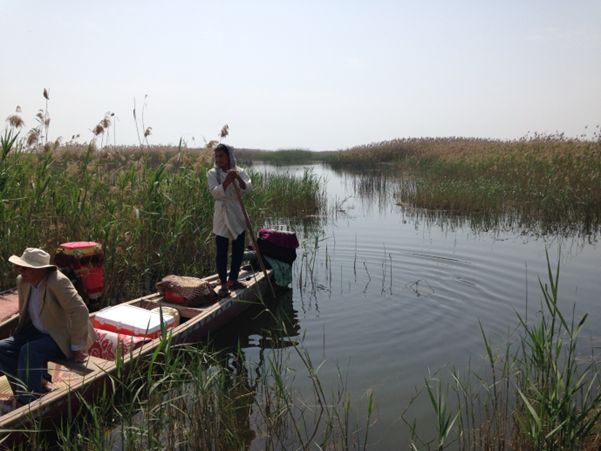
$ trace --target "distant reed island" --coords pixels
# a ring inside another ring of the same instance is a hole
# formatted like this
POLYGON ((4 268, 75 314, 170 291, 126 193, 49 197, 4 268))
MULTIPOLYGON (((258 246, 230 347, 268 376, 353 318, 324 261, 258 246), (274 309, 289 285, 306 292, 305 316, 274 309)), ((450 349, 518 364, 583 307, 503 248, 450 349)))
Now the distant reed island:
POLYGON ((465 213, 482 217, 505 215, 522 222, 540 221, 544 228, 551 227, 553 232, 577 228, 579 233, 587 234, 597 230, 601 219, 601 132, 597 126, 592 139, 566 137, 562 134, 533 136, 515 140, 496 140, 469 138, 415 138, 399 139, 355 147, 333 152, 312 152, 304 150, 286 150, 271 152, 252 151, 240 152, 241 158, 280 164, 319 161, 326 163, 335 169, 353 172, 393 172, 406 178, 397 197, 400 205, 461 214, 465 213))

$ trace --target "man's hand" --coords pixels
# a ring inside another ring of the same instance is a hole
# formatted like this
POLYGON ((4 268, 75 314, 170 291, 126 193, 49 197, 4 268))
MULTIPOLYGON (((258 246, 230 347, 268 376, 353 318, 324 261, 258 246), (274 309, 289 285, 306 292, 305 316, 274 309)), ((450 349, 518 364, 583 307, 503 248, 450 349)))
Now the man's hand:
POLYGON ((227 171, 223 184, 224 187, 226 187, 233 183, 236 178, 237 175, 235 170, 231 170, 231 169, 227 171))
POLYGON ((77 363, 83 363, 86 361, 87 357, 87 353, 86 352, 79 350, 81 351, 72 351, 72 360, 73 360, 77 363))
POLYGON ((233 183, 235 179, 236 180, 238 181, 238 185, 244 190, 246 189, 246 184, 237 171, 233 169, 230 169, 227 174, 226 177, 226 181, 228 177, 228 176, 232 176, 232 179, 230 183, 233 183))
POLYGON ((241 179, 238 175, 236 170, 232 169, 231 169, 227 171, 223 184, 223 187, 226 188, 231 184, 237 179, 241 179))

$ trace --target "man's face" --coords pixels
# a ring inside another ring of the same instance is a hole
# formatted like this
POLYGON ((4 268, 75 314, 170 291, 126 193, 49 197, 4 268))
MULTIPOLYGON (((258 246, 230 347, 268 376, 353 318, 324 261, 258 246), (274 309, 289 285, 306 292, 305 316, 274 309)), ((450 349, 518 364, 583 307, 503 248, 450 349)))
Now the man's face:
POLYGON ((227 154, 223 151, 221 150, 217 150, 214 152, 215 162, 216 166, 220 168, 225 171, 225 170, 229 169, 229 158, 227 154))
POLYGON ((47 268, 38 269, 19 266, 15 266, 16 270, 22 277, 23 281, 33 285, 37 285, 47 272, 47 268))

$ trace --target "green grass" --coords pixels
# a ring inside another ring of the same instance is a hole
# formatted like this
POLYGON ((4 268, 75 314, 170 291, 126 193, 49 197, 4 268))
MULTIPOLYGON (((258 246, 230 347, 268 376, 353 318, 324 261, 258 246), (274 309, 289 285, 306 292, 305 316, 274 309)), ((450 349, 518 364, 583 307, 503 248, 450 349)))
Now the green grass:
POLYGON ((548 281, 540 284, 542 296, 541 309, 537 320, 531 323, 518 314, 520 329, 519 341, 506 345, 503 353, 497 354, 482 328, 482 333, 490 374, 482 375, 470 370, 463 374, 455 370, 451 371, 447 380, 441 372, 426 379, 425 386, 438 427, 434 436, 417 433, 419 427, 405 415, 405 420, 412 432, 412 443, 415 449, 422 449, 509 450, 597 450, 601 445, 601 392, 599 367, 594 359, 583 362, 578 353, 579 337, 587 318, 586 314, 577 320, 573 310, 571 318, 563 313, 559 305, 558 287, 560 268, 553 270, 548 258, 548 281))
MULTIPOLYGON (((366 411, 355 412, 343 375, 339 373, 338 386, 327 388, 318 375, 323 362, 316 363, 301 345, 289 340, 299 332, 287 320, 263 306, 261 314, 269 316, 271 350, 264 349, 258 362, 252 363, 241 348, 217 353, 208 347, 172 346, 168 336, 148 361, 139 362, 132 372, 115 374, 102 397, 66 418, 52 435, 33 431, 19 449, 41 448, 54 441, 63 449, 175 449, 187 446, 219 450, 256 448, 265 449, 368 449, 370 442, 370 433, 376 401, 372 392, 368 389, 366 411), (309 389, 300 394, 295 388, 298 378, 309 381, 309 389), (293 370, 287 364, 292 354, 303 364, 293 370)), ((410 419, 411 405, 402 416, 411 431, 410 449, 513 450, 597 450, 601 444, 601 392, 596 361, 583 361, 577 352, 580 334, 587 316, 569 318, 560 310, 558 297, 559 265, 555 270, 548 264, 548 282, 540 282, 542 296, 540 314, 529 322, 518 314, 519 332, 516 341, 505 345, 499 354, 481 327, 487 372, 451 370, 447 376, 441 371, 427 377, 417 399, 423 397, 433 410, 427 424, 420 425, 410 419)))
MULTIPOLYGON (((342 381, 332 393, 326 391, 318 376, 320 365, 315 365, 305 351, 296 344, 293 348, 277 346, 291 333, 285 320, 270 310, 264 310, 262 314, 271 316, 273 325, 270 336, 273 352, 264 352, 258 363, 250 363, 241 348, 230 352, 214 352, 209 347, 173 346, 167 336, 148 361, 139 361, 131 372, 113 375, 103 395, 93 403, 83 402, 81 408, 64 419, 53 433, 33 432, 16 449, 41 449, 55 442, 60 449, 125 449, 172 450, 185 448, 222 450, 247 449, 251 446, 273 450, 295 448, 347 449, 351 447, 365 450, 370 424, 358 425, 352 422, 352 402, 342 381), (313 389, 302 397, 294 388, 296 378, 309 378, 313 389), (299 356, 303 365, 292 372, 287 364, 290 352, 299 356)), ((370 396, 367 418, 373 410, 373 400, 370 396)))
POLYGON ((329 162, 335 169, 352 170, 359 167, 363 173, 370 170, 394 172, 403 179, 397 196, 399 204, 435 211, 443 211, 447 214, 469 214, 484 225, 501 222, 533 226, 545 232, 590 234, 598 230, 601 223, 601 134, 590 140, 565 138, 562 134, 509 141, 458 138, 438 139, 404 139, 358 147, 337 153, 329 162))
MULTIPOLYGON (((153 290, 155 282, 167 274, 205 275, 213 272, 214 248, 212 233, 213 200, 207 188, 207 172, 210 167, 210 153, 177 148, 125 148, 99 151, 90 146, 51 147, 41 152, 20 151, 14 145, 10 147, 11 135, 9 131, 2 139, 3 150, 0 159, 0 233, 3 238, 0 244, 0 289, 14 286, 15 275, 6 259, 12 254, 20 254, 26 246, 42 247, 52 253, 60 242, 85 240, 100 241, 104 248, 105 298, 116 301, 153 290)), ((263 224, 296 215, 303 217, 317 214, 326 206, 319 179, 310 172, 302 176, 254 174, 250 171, 255 187, 244 201, 256 231, 263 224)))
POLYGON ((538 233, 550 233, 590 235, 597 232, 601 226, 601 133, 598 128, 592 139, 567 138, 563 135, 537 135, 527 138, 509 141, 468 138, 409 138, 369 144, 334 152, 311 152, 303 150, 270 151, 241 151, 241 158, 250 161, 262 161, 274 164, 292 164, 323 162, 335 169, 368 175, 395 174, 403 179, 397 196, 398 204, 423 209, 436 215, 440 211, 453 215, 467 215, 483 228, 518 225, 538 233))

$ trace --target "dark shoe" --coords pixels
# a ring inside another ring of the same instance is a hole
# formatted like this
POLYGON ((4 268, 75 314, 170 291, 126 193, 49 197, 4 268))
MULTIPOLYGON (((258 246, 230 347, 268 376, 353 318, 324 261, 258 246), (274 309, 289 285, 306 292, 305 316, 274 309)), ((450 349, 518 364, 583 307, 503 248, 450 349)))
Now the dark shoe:
POLYGON ((217 292, 217 296, 220 298, 224 298, 225 297, 229 294, 229 290, 227 286, 225 285, 221 285, 221 286, 217 292))
POLYGON ((246 285, 236 280, 234 281, 230 280, 229 282, 228 280, 228 288, 231 290, 236 290, 246 288, 246 285))

